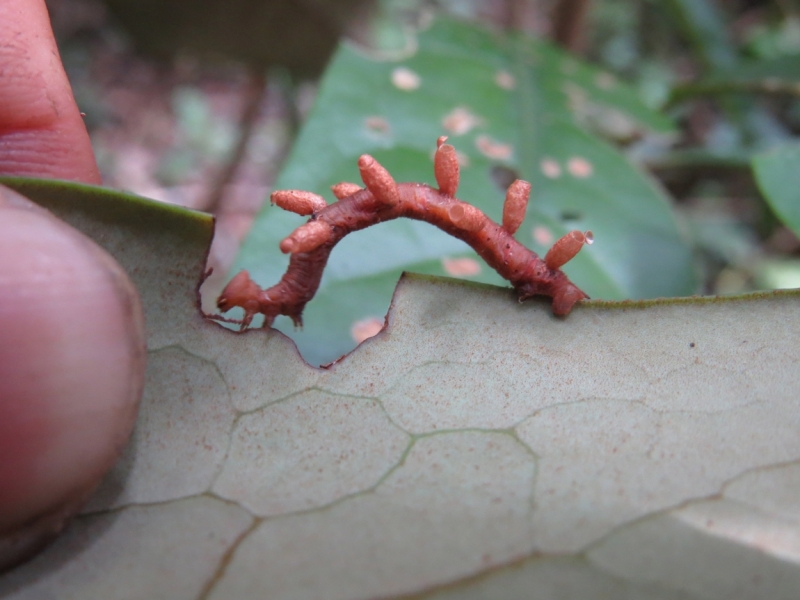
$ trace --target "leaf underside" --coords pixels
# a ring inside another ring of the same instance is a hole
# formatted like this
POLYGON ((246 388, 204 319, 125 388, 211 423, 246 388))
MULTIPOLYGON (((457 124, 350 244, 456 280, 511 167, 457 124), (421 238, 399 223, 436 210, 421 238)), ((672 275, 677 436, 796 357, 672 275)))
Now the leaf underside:
MULTIPOLYGON (((329 187, 340 181, 360 182, 356 161, 363 152, 374 155, 398 181, 416 181, 435 185, 432 158, 437 136, 445 134, 462 157, 460 197, 500 221, 505 188, 515 176, 533 183, 532 202, 516 238, 540 254, 569 229, 593 230, 597 242, 566 267, 569 278, 594 298, 613 299, 687 295, 695 291, 690 251, 682 239, 664 193, 648 178, 630 164, 620 152, 590 131, 601 125, 669 133, 673 129, 668 119, 645 108, 631 88, 595 67, 580 62, 542 42, 526 38, 507 38, 461 22, 439 21, 418 36, 416 52, 399 60, 379 60, 349 46, 341 47, 323 78, 315 105, 276 184, 276 189, 305 189, 334 200, 329 187)), ((356 322, 383 317, 401 271, 440 275, 455 274, 454 266, 469 265, 458 272, 471 281, 505 284, 468 246, 427 224, 399 219, 345 237, 333 252, 316 298, 306 307, 303 330, 295 330, 288 319, 280 318, 276 326, 294 340, 312 365, 332 361, 355 346, 351 331, 356 322)), ((289 261, 277 247, 305 219, 268 205, 258 217, 239 255, 233 273, 244 267, 263 288, 279 281, 289 261)))
POLYGON ((797 402, 800 310, 797 292, 774 292, 734 298, 583 304, 564 321, 552 317, 545 302, 517 303, 506 289, 433 277, 407 276, 397 286, 387 329, 328 370, 313 369, 301 360, 290 340, 275 331, 230 332, 202 318, 196 309, 195 285, 202 271, 212 227, 208 217, 129 197, 116 202, 107 191, 71 184, 14 180, 11 184, 92 236, 122 263, 142 293, 149 331, 147 380, 141 412, 131 443, 82 514, 53 545, 29 563, 0 577, 0 598, 136 599, 365 598, 383 597, 516 599, 521 597, 589 599, 794 599, 800 584, 800 413, 797 402))

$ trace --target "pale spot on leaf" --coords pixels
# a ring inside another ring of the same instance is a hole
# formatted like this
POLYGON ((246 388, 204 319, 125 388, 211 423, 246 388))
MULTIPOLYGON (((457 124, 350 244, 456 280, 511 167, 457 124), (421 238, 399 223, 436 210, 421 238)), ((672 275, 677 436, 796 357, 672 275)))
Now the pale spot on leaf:
POLYGON ((412 91, 417 89, 421 84, 421 77, 416 73, 406 67, 397 67, 392 72, 391 79, 393 84, 398 88, 405 91, 412 91))
POLYGON ((364 124, 369 131, 380 134, 388 134, 391 129, 390 125, 386 119, 378 116, 370 116, 365 119, 364 124))
POLYGON ((475 144, 478 150, 485 156, 491 159, 504 160, 509 159, 513 153, 513 147, 509 144, 499 142, 492 140, 489 136, 481 135, 476 138, 475 144))
POLYGON ((562 73, 566 75, 574 75, 577 71, 578 65, 576 61, 572 59, 568 58, 562 61, 560 68, 562 73))
POLYGON ((455 277, 466 277, 478 275, 481 270, 480 264, 475 260, 471 258, 456 258, 452 259, 448 258, 442 258, 442 265, 446 273, 455 277))
POLYGON ((613 88, 617 83, 616 79, 613 75, 609 73, 604 72, 597 75, 594 80, 595 85, 600 89, 609 90, 613 88))
POLYGON ((569 159, 567 167, 569 171, 574 177, 581 178, 589 177, 593 172, 592 164, 585 159, 580 157, 574 157, 569 159))
POLYGON ((586 128, 602 136, 621 143, 630 142, 642 136, 643 130, 639 123, 623 112, 607 106, 590 102, 574 107, 573 112, 577 121, 586 128))
POLYGON ((549 158, 544 158, 540 163, 540 167, 543 174, 547 177, 552 179, 557 178, 561 175, 561 168, 558 163, 558 162, 553 159, 549 158))
POLYGON ((449 113, 443 118, 442 125, 448 132, 454 135, 462 135, 467 133, 475 127, 482 123, 482 119, 463 107, 457 107, 449 113))
POLYGON ((588 99, 586 91, 583 88, 576 84, 571 82, 566 82, 563 86, 563 91, 567 98, 569 103, 570 109, 574 111, 583 110, 583 106, 587 103, 588 99))
POLYGON ((508 90, 513 90, 516 86, 516 82, 515 78, 512 74, 504 70, 502 70, 497 72, 495 79, 496 84, 503 89, 508 90))
POLYGON ((543 246, 549 246, 553 241, 554 237, 550 230, 543 226, 535 226, 532 231, 532 235, 535 242, 543 246))
POLYGON ((377 335, 383 327, 384 323, 384 319, 376 317, 369 317, 369 318, 355 322, 350 329, 351 336, 358 345, 367 339, 377 335))

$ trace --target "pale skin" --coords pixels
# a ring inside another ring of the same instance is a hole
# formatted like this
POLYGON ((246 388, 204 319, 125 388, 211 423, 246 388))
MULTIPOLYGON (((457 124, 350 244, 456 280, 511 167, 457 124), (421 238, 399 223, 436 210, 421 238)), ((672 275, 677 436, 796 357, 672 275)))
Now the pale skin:
MULTIPOLYGON (((118 456, 132 427, 142 389, 145 355, 143 318, 136 290, 114 260, 83 235, 7 188, 0 187, 0 572, 26 558, 62 528, 68 516, 77 510, 118 456)), ((58 54, 44 0, 1 0, 0 5, 0 175, 36 176, 99 184, 101 180, 90 142, 58 54)))

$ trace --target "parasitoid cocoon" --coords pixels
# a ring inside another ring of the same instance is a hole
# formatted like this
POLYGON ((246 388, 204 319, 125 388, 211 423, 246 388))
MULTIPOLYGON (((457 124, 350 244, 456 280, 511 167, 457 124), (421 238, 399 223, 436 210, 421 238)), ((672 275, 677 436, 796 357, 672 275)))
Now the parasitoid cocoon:
POLYGON ((326 242, 331 239, 332 231, 331 226, 322 221, 312 221, 299 227, 289 236, 280 243, 280 248, 283 253, 297 253, 308 252, 315 249, 326 242))
POLYGON ((456 151, 454 147, 448 144, 442 142, 448 138, 442 135, 437 142, 438 146, 434 158, 434 173, 439 189, 439 191, 450 196, 455 196, 459 183, 459 165, 456 151))
POLYGON ((358 164, 362 179, 365 185, 379 203, 388 206, 394 206, 400 201, 399 190, 395 181, 388 171, 371 156, 366 154, 359 157, 358 164))
POLYGON ((336 198, 339 200, 343 199, 362 190, 363 188, 357 184, 349 182, 341 182, 331 186, 331 190, 336 198))
POLYGON ((523 180, 517 179, 508 188, 503 210, 502 224, 503 228, 511 234, 515 234, 525 217, 526 211, 531 189, 531 184, 523 180))
POLYGON ((584 233, 577 230, 573 230, 565 235, 556 242, 547 253, 545 257, 546 266, 551 269, 556 269, 561 267, 574 257, 580 250, 584 244, 589 244, 593 243, 593 235, 590 230, 584 233))
POLYGON ((327 204, 323 197, 308 191, 296 190, 277 190, 272 193, 270 198, 271 202, 283 209, 304 216, 316 213, 327 207, 327 204))

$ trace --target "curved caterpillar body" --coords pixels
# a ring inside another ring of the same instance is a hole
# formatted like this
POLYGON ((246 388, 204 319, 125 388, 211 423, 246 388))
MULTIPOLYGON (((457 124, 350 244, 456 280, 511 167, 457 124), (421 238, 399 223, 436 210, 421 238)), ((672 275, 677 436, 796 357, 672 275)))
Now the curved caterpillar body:
POLYGON ((340 183, 331 187, 338 201, 329 206, 321 196, 306 191, 284 190, 272 192, 271 201, 282 208, 311 218, 281 242, 281 251, 291 254, 289 266, 279 283, 263 290, 251 280, 247 271, 240 272, 227 285, 216 303, 223 313, 238 305, 246 312, 240 326, 244 329, 258 312, 265 316, 264 326, 271 326, 277 315, 287 315, 297 325, 302 325, 302 310, 315 294, 331 250, 345 235, 381 222, 402 217, 425 221, 466 242, 493 268, 513 285, 521 301, 537 294, 551 297, 553 313, 560 316, 568 314, 576 302, 589 297, 567 279, 560 267, 574 257, 585 243, 592 243, 592 232, 572 231, 557 241, 543 259, 512 237, 524 218, 531 187, 528 182, 517 180, 508 188, 503 214, 503 225, 498 225, 477 208, 455 198, 459 180, 459 169, 455 150, 440 136, 434 162, 438 190, 419 183, 396 183, 388 171, 369 155, 361 156, 358 163, 365 189, 353 183, 340 183))

